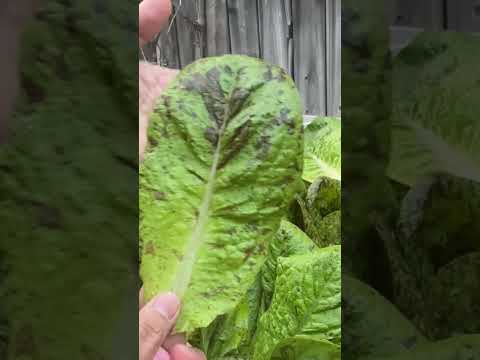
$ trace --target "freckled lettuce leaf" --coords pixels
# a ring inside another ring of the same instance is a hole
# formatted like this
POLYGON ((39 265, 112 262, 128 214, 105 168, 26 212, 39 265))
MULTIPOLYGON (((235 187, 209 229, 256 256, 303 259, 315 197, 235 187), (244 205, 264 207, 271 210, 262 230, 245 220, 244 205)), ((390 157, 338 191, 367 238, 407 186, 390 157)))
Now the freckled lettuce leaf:
POLYGON ((342 278, 343 289, 342 294, 342 346, 344 350, 345 360, 351 360, 364 359, 374 355, 380 357, 407 351, 418 345, 426 342, 424 336, 414 327, 412 323, 403 316, 397 308, 372 288, 360 281, 348 275, 344 274, 342 278))
POLYGON ((271 360, 341 360, 340 346, 334 344, 318 336, 313 335, 300 335, 288 339, 279 344, 273 354, 271 360))
POLYGON ((297 196, 297 200, 301 208, 305 230, 307 234, 318 246, 323 247, 340 243, 340 225, 341 215, 340 211, 341 203, 341 186, 340 181, 325 177, 319 177, 310 185, 305 199, 297 196))
POLYGON ((436 338, 445 338, 457 334, 480 334, 480 309, 477 304, 480 304, 480 252, 474 252, 458 257, 454 260, 440 269, 429 288, 430 292, 427 306, 430 310, 431 316, 430 323, 430 327, 436 338))
POLYGON ((280 228, 274 238, 269 244, 267 257, 256 280, 235 310, 230 313, 216 319, 210 327, 216 329, 208 335, 209 344, 203 344, 202 348, 206 353, 208 359, 221 359, 226 356, 250 356, 254 335, 257 328, 258 319, 269 306, 274 292, 277 270, 277 264, 280 258, 301 254, 307 254, 317 248, 314 242, 296 226, 286 220, 282 220, 280 228))
POLYGON ((208 326, 217 316, 232 311, 242 298, 253 281, 264 259, 269 242, 276 232, 301 177, 303 160, 302 113, 299 95, 293 82, 283 70, 257 59, 236 55, 201 59, 186 67, 162 94, 151 117, 148 136, 150 143, 140 170, 140 233, 143 243, 141 273, 147 299, 162 291, 174 291, 182 298, 183 307, 175 330, 185 332, 208 326))
POLYGON ((295 336, 315 334, 319 338, 330 341, 336 345, 340 345, 340 324, 341 320, 340 311, 341 284, 340 257, 340 246, 333 246, 328 248, 318 249, 308 254, 292 256, 287 258, 279 258, 277 268, 277 276, 274 297, 269 308, 260 319, 256 335, 256 340, 254 348, 253 360, 270 359, 276 348, 284 341, 295 336))
POLYGON ((368 359, 370 360, 422 360, 426 359, 445 360, 480 360, 480 335, 464 335, 454 337, 444 340, 420 345, 411 351, 400 353, 393 356, 383 357, 374 357, 368 359))
POLYGON ((303 174, 303 179, 311 183, 321 176, 327 177, 338 180, 341 180, 341 123, 340 118, 332 117, 318 117, 307 126, 305 130, 305 160, 303 174))
POLYGON ((241 301, 234 310, 229 313, 219 317, 206 329, 201 330, 205 334, 203 343, 198 343, 199 347, 203 350, 209 360, 218 360, 227 358, 236 359, 248 358, 258 319, 263 310, 261 273, 259 273, 255 281, 241 301))
POLYGON ((267 258, 262 268, 262 282, 264 303, 269 306, 274 292, 277 273, 277 265, 280 258, 295 255, 309 253, 317 248, 314 242, 300 229, 295 225, 287 221, 283 220, 279 230, 273 240, 269 245, 267 258))
POLYGON ((480 182, 480 123, 477 118, 480 111, 480 73, 478 69, 478 59, 480 55, 480 37, 470 34, 455 32, 438 32, 434 33, 422 33, 396 57, 393 68, 393 125, 390 161, 387 171, 392 179, 406 185, 412 185, 421 177, 426 175, 449 174, 480 182))

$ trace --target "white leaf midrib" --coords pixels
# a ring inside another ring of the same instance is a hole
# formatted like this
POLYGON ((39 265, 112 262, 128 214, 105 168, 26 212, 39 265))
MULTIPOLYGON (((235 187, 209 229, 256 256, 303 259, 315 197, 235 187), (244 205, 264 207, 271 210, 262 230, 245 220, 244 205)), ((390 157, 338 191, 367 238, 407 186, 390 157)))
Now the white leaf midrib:
MULTIPOLYGON (((470 157, 467 151, 461 151, 452 144, 449 143, 443 138, 430 129, 427 129, 415 123, 410 122, 410 125, 416 135, 417 140, 431 151, 431 155, 439 171, 443 171, 464 178, 480 182, 480 166, 470 157)), ((431 169, 435 171, 437 169, 431 169)))
POLYGON ((177 269, 175 279, 173 283, 172 290, 181 300, 186 292, 191 279, 198 252, 203 243, 204 231, 209 218, 209 212, 214 193, 215 180, 222 150, 221 145, 222 136, 225 130, 229 114, 227 108, 225 112, 225 117, 218 135, 217 145, 213 157, 212 165, 210 171, 201 205, 198 212, 197 221, 188 242, 181 261, 177 269))
POLYGON ((324 161, 318 157, 314 155, 311 155, 313 160, 314 160, 317 165, 321 170, 323 172, 329 177, 336 180, 341 180, 341 176, 339 172, 324 161))

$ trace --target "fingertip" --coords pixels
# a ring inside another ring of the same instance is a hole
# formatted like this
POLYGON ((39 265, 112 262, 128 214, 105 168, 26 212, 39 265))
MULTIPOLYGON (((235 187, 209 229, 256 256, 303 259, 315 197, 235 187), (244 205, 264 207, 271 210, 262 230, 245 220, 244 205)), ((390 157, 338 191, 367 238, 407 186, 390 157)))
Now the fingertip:
POLYGON ((143 0, 139 6, 139 34, 140 46, 143 46, 144 43, 150 41, 167 23, 172 11, 172 7, 171 0, 143 0))
POLYGON ((173 346, 169 351, 171 358, 171 360, 206 360, 204 353, 197 349, 182 344, 178 344, 174 346, 173 346))
POLYGON ((153 360, 171 360, 171 357, 167 351, 162 348, 156 353, 156 354, 153 360))
POLYGON ((176 294, 172 292, 166 292, 155 297, 151 302, 153 309, 162 315, 170 321, 174 320, 178 314, 180 307, 180 300, 176 294))

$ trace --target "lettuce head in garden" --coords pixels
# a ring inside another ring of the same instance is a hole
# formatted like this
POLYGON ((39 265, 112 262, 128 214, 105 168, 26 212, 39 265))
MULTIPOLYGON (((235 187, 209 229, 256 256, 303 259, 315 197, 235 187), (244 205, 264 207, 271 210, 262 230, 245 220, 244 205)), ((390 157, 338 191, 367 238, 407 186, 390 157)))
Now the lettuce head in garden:
POLYGON ((182 300, 183 306, 176 330, 188 332, 209 325, 217 316, 232 310, 253 281, 265 257, 268 244, 278 229, 282 217, 301 179, 303 146, 302 110, 299 95, 293 82, 281 68, 269 65, 257 59, 241 56, 224 56, 199 60, 184 69, 159 98, 152 116, 148 135, 150 144, 140 171, 140 234, 143 247, 141 271, 146 297, 150 298, 162 291, 174 291, 182 300))
POLYGON ((317 119, 304 131, 301 102, 294 83, 282 69, 256 59, 235 54, 198 60, 184 69, 157 100, 148 130, 149 144, 140 171, 140 203, 141 275, 146 296, 149 300, 159 292, 174 291, 182 300, 182 308, 175 331, 187 333, 190 343, 204 351, 208 359, 276 359, 280 360, 339 359, 341 335, 339 218, 340 214, 340 119, 317 119), (327 224, 320 238, 314 228, 327 224), (304 159, 312 162, 304 172, 304 159))
POLYGON ((345 359, 384 359, 388 360, 445 359, 474 360, 480 359, 480 310, 478 306, 480 299, 480 227, 477 222, 480 217, 480 123, 477 118, 480 111, 480 75, 478 65, 480 39, 478 35, 456 32, 425 32, 420 34, 393 59, 393 70, 390 156, 387 171, 396 202, 390 214, 377 212, 370 218, 387 257, 389 275, 374 284, 384 295, 370 287, 372 281, 353 272, 344 278, 345 290, 342 294, 343 314, 345 359))

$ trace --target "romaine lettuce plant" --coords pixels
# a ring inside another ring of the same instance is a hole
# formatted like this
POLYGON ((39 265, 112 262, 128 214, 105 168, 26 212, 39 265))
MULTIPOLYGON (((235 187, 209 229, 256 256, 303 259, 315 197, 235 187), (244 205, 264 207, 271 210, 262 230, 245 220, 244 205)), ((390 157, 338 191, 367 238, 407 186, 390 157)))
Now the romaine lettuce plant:
MULTIPOLYGON (((235 359, 240 360, 260 359, 293 360, 322 359, 334 360, 340 358, 340 325, 341 321, 340 308, 340 246, 330 246, 339 243, 340 196, 339 181, 322 176, 316 178, 313 185, 305 181, 305 186, 295 186, 295 203, 308 204, 308 210, 320 215, 317 222, 309 222, 309 214, 300 207, 291 206, 274 238, 269 242, 266 258, 257 277, 234 310, 217 318, 209 327, 195 331, 192 342, 204 350, 209 360, 235 359), (318 242, 306 233, 306 223, 311 231, 318 225, 319 229, 311 233, 323 235, 324 242, 318 242), (320 192, 317 184, 333 184, 333 192, 328 186, 320 192), (319 230, 328 223, 329 232, 319 230), (306 186, 311 194, 304 190, 306 186)), ((314 121, 325 122, 320 117, 314 121)))
MULTIPOLYGON (((376 248, 387 255, 385 263, 379 264, 374 257, 362 260, 372 273, 378 271, 378 265, 385 270, 385 275, 367 277, 358 271, 350 272, 358 279, 349 279, 345 275, 344 312, 344 343, 349 359, 480 359, 479 295, 480 291, 480 246, 478 242, 480 231, 480 178, 478 154, 479 144, 478 99, 480 79, 477 70, 479 37, 474 35, 450 32, 438 32, 421 34, 393 60, 393 104, 390 159, 387 173, 395 201, 373 213, 370 205, 367 218, 368 232, 357 240, 366 245, 375 238, 376 248), (384 299, 367 285, 360 282, 359 278, 374 286, 384 294, 384 299)), ((360 196, 374 198, 387 193, 377 190, 376 194, 364 192, 360 196)), ((376 182, 376 177, 371 177, 369 181, 376 182)), ((357 213, 367 213, 358 208, 357 213)), ((349 260, 357 255, 352 253, 349 260)), ((350 244, 354 239, 346 239, 350 244)))
MULTIPOLYGON (((286 220, 287 211, 296 202, 307 203, 303 177, 304 148, 302 115, 299 96, 292 80, 279 68, 245 56, 231 55, 200 60, 184 69, 158 100, 149 129, 149 144, 140 172, 140 231, 142 247, 141 274, 147 299, 162 291, 175 291, 182 299, 182 310, 175 331, 186 332, 191 343, 203 350, 209 360, 242 359, 340 359, 340 246, 326 246, 339 243, 339 221, 329 221, 333 239, 324 233, 325 242, 316 242, 305 231, 304 213, 297 207, 297 224, 286 220)), ((339 118, 335 123, 319 118, 307 128, 311 150, 315 152, 315 159, 308 150, 305 157, 316 162, 317 168, 309 170, 309 176, 315 184, 332 182, 332 187, 323 187, 308 199, 308 211, 326 218, 339 219, 340 194, 339 190, 340 156, 339 118), (319 162, 330 167, 318 169, 319 162)), ((318 222, 308 222, 311 231, 318 222)))
POLYGON ((189 332, 209 325, 216 317, 232 310, 252 283, 264 259, 269 242, 278 229, 280 222, 300 180, 303 164, 303 131, 300 98, 293 82, 281 68, 244 56, 231 55, 199 60, 184 69, 157 101, 148 134, 150 142, 140 172, 140 235, 143 243, 141 272, 147 299, 162 291, 173 291, 181 297, 183 304, 176 330, 189 332))

